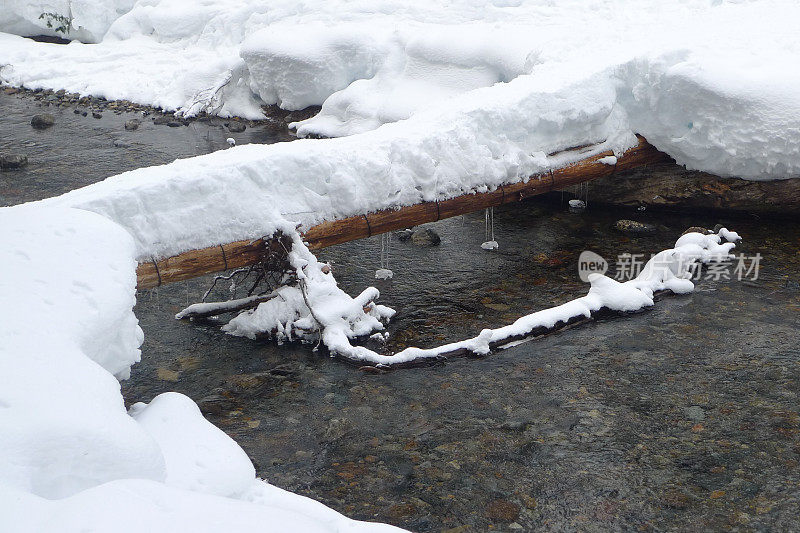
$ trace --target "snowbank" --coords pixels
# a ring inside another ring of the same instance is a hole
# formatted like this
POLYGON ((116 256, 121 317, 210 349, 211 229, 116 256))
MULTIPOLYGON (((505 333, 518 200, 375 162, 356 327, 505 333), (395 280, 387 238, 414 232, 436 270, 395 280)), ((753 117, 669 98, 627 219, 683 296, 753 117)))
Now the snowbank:
MULTIPOLYGON (((113 23, 100 45, 54 46, 0 35, 0 79, 7 83, 80 92, 150 104, 190 114, 206 111, 223 115, 263 116, 259 105, 272 102, 290 110, 314 104, 324 107, 318 116, 296 124, 299 134, 348 135, 369 131, 388 123, 421 116, 429 130, 448 132, 453 110, 468 113, 479 103, 487 115, 517 113, 516 121, 536 140, 545 136, 538 129, 551 95, 569 89, 577 93, 568 101, 571 120, 548 129, 579 144, 583 132, 597 120, 594 109, 601 105, 618 138, 636 132, 689 168, 753 179, 776 179, 800 175, 800 69, 795 68, 800 49, 795 23, 800 17, 800 4, 783 0, 721 1, 598 0, 588 8, 582 0, 548 2, 541 0, 432 2, 425 0, 324 1, 262 0, 179 1, 173 0, 141 0, 113 23), (505 98, 512 84, 518 98, 505 98), (515 108, 523 99, 531 105, 515 108)), ((493 120, 463 125, 479 137, 488 128, 496 144, 505 142, 505 124, 493 120)), ((546 151, 546 144, 529 143, 527 152, 546 151)))
POLYGON ((161 394, 148 404, 136 403, 127 413, 116 377, 128 377, 130 365, 138 361, 142 334, 132 310, 135 300, 135 244, 126 231, 106 218, 83 210, 24 206, 0 209, 0 290, 4 304, 0 308, 0 531, 172 531, 203 532, 260 529, 270 531, 399 531, 389 526, 355 522, 318 503, 277 489, 255 478, 254 467, 239 445, 205 419, 192 399, 176 393, 161 394))
POLYGON ((0 31, 20 35, 45 35, 77 40, 93 43, 99 42, 113 22, 131 8, 136 0, 106 0, 102 1, 90 0, 5 0, 0 11, 0 31))

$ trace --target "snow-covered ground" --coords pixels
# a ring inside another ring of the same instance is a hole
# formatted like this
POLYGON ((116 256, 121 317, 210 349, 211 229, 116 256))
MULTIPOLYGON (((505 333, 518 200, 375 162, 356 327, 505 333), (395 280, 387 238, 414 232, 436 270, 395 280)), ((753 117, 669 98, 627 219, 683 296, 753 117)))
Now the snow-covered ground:
MULTIPOLYGON (((578 137, 599 120, 607 120, 618 137, 635 131, 686 166, 718 174, 757 179, 783 178, 800 175, 800 41, 796 29, 800 4, 790 0, 686 0, 667 3, 659 0, 514 0, 433 2, 426 0, 315 0, 299 3, 293 0, 140 0, 133 5, 117 0, 105 2, 71 2, 74 24, 96 35, 108 28, 99 44, 49 45, 0 34, 0 79, 8 83, 72 91, 156 105, 192 114, 204 109, 224 115, 261 116, 260 104, 276 103, 290 110, 318 103, 324 107, 318 116, 296 125, 299 133, 338 136, 374 130, 383 124, 422 115, 431 131, 449 130, 452 111, 466 113, 478 106, 485 111, 484 121, 461 125, 477 136, 486 128, 498 142, 514 147, 515 138, 504 139, 508 123, 492 120, 495 115, 516 111, 516 121, 535 141, 557 132, 561 138, 578 137), (556 92, 567 98, 554 114, 541 111, 556 92), (111 22, 113 13, 129 10, 111 22)), ((32 26, 44 27, 37 12, 44 9, 65 13, 68 2, 13 0, 0 18, 0 32, 33 33, 32 26)), ((527 142, 527 153, 548 148, 544 143, 527 142)))
POLYGON ((0 531, 16 532, 155 531, 217 532, 222 531, 399 531, 389 526, 352 521, 314 501, 283 491, 255 478, 255 469, 241 447, 207 421, 191 398, 168 392, 126 411, 117 378, 127 378, 131 365, 139 360, 143 336, 132 310, 135 300, 135 244, 125 230, 104 217, 83 210, 26 206, 0 209, 0 292, 3 302, 0 313, 0 531))

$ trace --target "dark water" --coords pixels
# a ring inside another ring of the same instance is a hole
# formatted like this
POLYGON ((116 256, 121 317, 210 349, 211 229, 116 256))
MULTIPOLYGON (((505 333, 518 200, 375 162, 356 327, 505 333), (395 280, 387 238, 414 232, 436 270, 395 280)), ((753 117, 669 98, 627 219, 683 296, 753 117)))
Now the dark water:
MULTIPOLYGON (((225 336, 215 325, 174 321, 171 315, 203 294, 208 278, 139 293, 136 311, 146 335, 142 361, 122 388, 127 401, 147 401, 160 392, 177 389, 199 402, 209 419, 235 438, 253 459, 259 474, 278 486, 313 497, 353 517, 388 522, 418 531, 554 530, 788 531, 800 529, 800 401, 797 394, 800 375, 800 223, 595 209, 573 215, 559 205, 530 202, 496 212, 497 252, 485 252, 478 247, 484 239, 483 216, 473 215, 431 225, 442 237, 442 245, 428 249, 394 241, 390 259, 394 280, 376 282, 380 243, 376 238, 322 250, 321 257, 333 262, 338 281, 351 293, 373 283, 382 290, 382 302, 399 310, 390 327, 389 350, 408 345, 430 346, 476 334, 482 327, 502 325, 524 314, 586 293, 577 276, 577 255, 588 248, 612 260, 621 252, 649 254, 668 247, 687 226, 723 222, 746 239, 736 252, 763 255, 758 281, 702 280, 692 295, 665 298, 649 311, 628 317, 598 321, 478 359, 458 359, 439 366, 370 374, 299 345, 278 346, 225 336), (657 233, 635 238, 611 230, 612 221, 624 217, 653 222, 657 233)), ((137 133, 140 147, 109 149, 106 140, 119 133, 124 116, 95 121, 65 113, 58 140, 30 131, 27 101, 0 96, 5 128, 0 129, 0 151, 24 142, 31 162, 27 171, 0 173, 0 196, 8 203, 50 195, 119 171, 221 147, 228 132, 155 127, 137 133)))

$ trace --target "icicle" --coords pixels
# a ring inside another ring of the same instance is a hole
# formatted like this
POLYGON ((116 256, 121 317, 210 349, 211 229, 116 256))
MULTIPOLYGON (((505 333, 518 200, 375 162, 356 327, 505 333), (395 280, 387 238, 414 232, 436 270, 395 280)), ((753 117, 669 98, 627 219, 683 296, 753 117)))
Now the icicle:
POLYGON ((494 216, 493 207, 485 208, 485 237, 486 241, 481 244, 481 248, 485 250, 493 250, 498 248, 499 246, 495 239, 494 232, 494 216))
POLYGON ((389 268, 389 255, 391 234, 388 232, 381 235, 380 264, 380 268, 375 273, 375 278, 383 280, 393 278, 393 272, 389 268))

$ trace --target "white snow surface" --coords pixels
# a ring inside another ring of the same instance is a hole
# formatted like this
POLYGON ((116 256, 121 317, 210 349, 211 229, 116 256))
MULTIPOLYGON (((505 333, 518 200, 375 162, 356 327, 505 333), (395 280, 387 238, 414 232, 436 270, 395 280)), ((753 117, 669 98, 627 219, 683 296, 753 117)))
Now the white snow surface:
MULTIPOLYGON (((322 113, 296 125, 299 133, 339 136, 372 131, 384 124, 409 119, 445 138, 452 133, 454 115, 469 115, 478 107, 486 113, 478 120, 456 120, 461 134, 484 139, 510 153, 521 147, 516 130, 525 132, 525 155, 548 151, 547 137, 555 135, 573 147, 600 122, 608 123, 607 136, 621 138, 636 132, 689 168, 753 179, 776 179, 800 176, 800 36, 796 30, 800 4, 790 0, 596 0, 588 4, 582 0, 455 0, 447 2, 423 0, 307 0, 139 0, 112 23, 99 44, 51 45, 0 34, 0 80, 10 84, 66 90, 156 105, 190 114, 205 110, 222 115, 262 116, 260 104, 273 103, 289 109, 322 104, 322 113), (508 122, 494 118, 514 115, 517 121, 508 132, 508 122), (564 100, 553 110, 555 93, 564 100)), ((84 27, 103 28, 110 12, 126 11, 125 0, 95 2, 102 14, 73 1, 84 27)), ((23 33, 14 20, 32 20, 43 4, 29 0, 11 0, 0 31, 23 33)), ((398 135, 398 144, 418 143, 412 149, 424 153, 436 147, 398 135)), ((461 149, 466 160, 474 148, 468 143, 461 149)), ((504 163, 510 173, 517 162, 512 158, 504 163)), ((409 165, 400 158, 394 165, 409 165)))
POLYGON ((177 393, 160 394, 148 404, 137 403, 127 413, 116 377, 126 378, 131 364, 139 360, 142 334, 132 310, 135 300, 135 243, 126 231, 105 217, 83 210, 32 205, 0 209, 0 291, 4 302, 0 312, 0 531, 28 532, 147 531, 215 532, 260 530, 325 532, 400 531, 390 526, 353 521, 312 500, 283 491, 255 478, 254 467, 241 447, 205 419, 192 399, 177 393))

